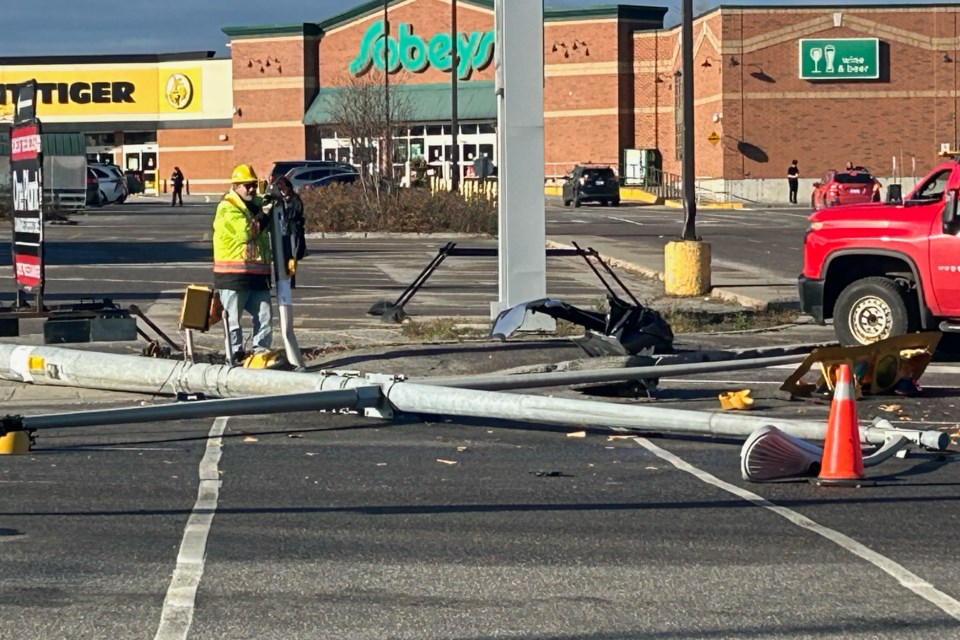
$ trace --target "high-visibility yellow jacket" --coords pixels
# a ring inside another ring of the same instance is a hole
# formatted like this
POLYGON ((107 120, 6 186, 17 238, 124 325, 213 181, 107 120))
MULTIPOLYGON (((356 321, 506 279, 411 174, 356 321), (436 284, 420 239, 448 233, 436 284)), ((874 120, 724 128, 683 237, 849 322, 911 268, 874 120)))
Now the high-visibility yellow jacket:
POLYGON ((269 225, 264 225, 257 236, 251 239, 251 227, 255 213, 260 211, 262 200, 258 197, 254 197, 251 208, 232 189, 223 197, 218 206, 213 224, 214 273, 270 277, 272 256, 268 229, 269 225))

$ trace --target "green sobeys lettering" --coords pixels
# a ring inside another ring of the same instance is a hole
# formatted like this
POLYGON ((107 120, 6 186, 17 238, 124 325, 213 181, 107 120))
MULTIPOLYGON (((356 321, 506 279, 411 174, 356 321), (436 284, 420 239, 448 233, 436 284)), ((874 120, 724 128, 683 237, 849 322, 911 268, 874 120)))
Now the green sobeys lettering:
MULTIPOLYGON (((361 40, 359 53, 349 66, 350 73, 355 76, 363 75, 373 67, 383 71, 388 68, 391 74, 404 69, 413 73, 420 73, 431 67, 441 71, 450 71, 453 59, 453 39, 449 33, 436 33, 429 41, 413 33, 413 25, 400 23, 397 30, 397 37, 385 37, 384 22, 379 21, 371 25, 361 40)), ((495 35, 493 31, 467 33, 456 34, 456 50, 459 61, 457 72, 460 79, 468 80, 474 72, 490 66, 494 53, 495 35)))

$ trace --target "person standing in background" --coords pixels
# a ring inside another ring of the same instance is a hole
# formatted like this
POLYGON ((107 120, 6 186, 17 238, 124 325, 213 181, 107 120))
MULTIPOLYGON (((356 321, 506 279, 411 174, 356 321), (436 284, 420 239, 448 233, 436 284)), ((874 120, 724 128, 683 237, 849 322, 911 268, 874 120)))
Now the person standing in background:
POLYGON ((798 161, 794 159, 787 171, 787 175, 789 190, 789 201, 793 204, 797 204, 797 197, 799 182, 799 176, 798 161))
POLYGON ((184 176, 179 167, 174 167, 174 170, 171 176, 172 192, 172 199, 171 206, 176 206, 178 199, 180 206, 183 206, 182 194, 182 190, 185 179, 184 176))

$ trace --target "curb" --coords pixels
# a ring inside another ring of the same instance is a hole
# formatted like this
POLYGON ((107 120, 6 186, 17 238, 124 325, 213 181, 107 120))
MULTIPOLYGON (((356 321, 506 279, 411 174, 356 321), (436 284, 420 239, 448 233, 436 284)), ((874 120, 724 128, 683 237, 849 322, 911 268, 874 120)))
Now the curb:
MULTIPOLYGON (((711 287, 709 297, 728 302, 732 302, 741 306, 759 311, 766 311, 774 301, 768 301, 748 296, 738 292, 718 287, 711 287)), ((609 265, 633 272, 647 278, 663 282, 664 276, 662 272, 644 267, 635 263, 607 256, 601 256, 609 265)), ((548 239, 546 243, 548 248, 567 249, 574 249, 574 246, 548 239)), ((698 298, 701 296, 690 296, 698 298)))

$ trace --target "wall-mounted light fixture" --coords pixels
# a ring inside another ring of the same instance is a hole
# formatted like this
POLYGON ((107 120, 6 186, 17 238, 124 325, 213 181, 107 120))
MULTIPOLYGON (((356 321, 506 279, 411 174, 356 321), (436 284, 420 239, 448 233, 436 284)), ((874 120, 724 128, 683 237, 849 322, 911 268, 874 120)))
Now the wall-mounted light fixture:
POLYGON ((556 53, 562 50, 564 58, 570 58, 570 51, 577 51, 581 55, 589 58, 590 54, 588 44, 584 41, 575 38, 570 45, 563 41, 554 41, 552 44, 551 51, 556 53))
POLYGON ((228 135, 226 134, 219 134, 218 139, 221 141, 227 141, 228 139, 228 135))
POLYGON ((275 66, 277 73, 282 73, 281 61, 275 57, 267 57, 266 59, 254 58, 248 59, 247 67, 252 68, 259 66, 260 73, 265 73, 268 67, 275 66))
POLYGON ((713 66, 711 62, 711 58, 708 56, 701 64, 700 66, 704 68, 708 68, 713 66))
POLYGON ((233 110, 233 115, 238 117, 242 117, 242 109, 239 107, 235 107, 233 110))
POLYGON ((953 60, 948 53, 944 53, 944 54, 942 59, 944 63, 951 63, 954 61, 953 60))
POLYGON ((735 67, 740 65, 741 64, 737 59, 735 56, 731 56, 729 60, 728 65, 730 67, 735 67))

